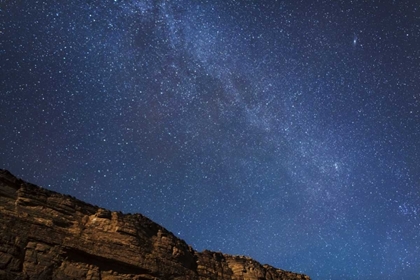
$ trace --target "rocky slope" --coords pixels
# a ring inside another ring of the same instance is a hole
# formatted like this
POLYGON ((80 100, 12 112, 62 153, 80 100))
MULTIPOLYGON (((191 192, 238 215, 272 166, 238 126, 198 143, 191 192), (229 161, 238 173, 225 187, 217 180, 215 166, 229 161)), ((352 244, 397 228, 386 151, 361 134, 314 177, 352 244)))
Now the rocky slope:
POLYGON ((247 257, 228 255, 211 251, 197 252, 182 240, 149 219, 139 214, 123 214, 119 212, 112 212, 102 208, 88 204, 69 196, 59 194, 22 181, 5 170, 0 170, 0 279, 100 279, 104 280, 119 279, 239 279, 273 279, 309 279, 308 276, 277 269, 268 265, 263 265, 247 257))

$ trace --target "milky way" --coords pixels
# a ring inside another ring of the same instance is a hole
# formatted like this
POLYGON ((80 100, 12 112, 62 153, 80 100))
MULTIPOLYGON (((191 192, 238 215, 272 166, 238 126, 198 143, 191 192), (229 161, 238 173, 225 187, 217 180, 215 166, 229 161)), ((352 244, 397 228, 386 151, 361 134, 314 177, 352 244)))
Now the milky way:
POLYGON ((0 111, 0 168, 7 169, 26 180, 112 210, 141 213, 159 223, 196 248, 250 256, 261 262, 289 270, 306 273, 314 279, 420 279, 420 258, 420 10, 418 1, 178 1, 141 0, 123 1, 8 1, 1 2, 0 35, 1 88, 0 111))

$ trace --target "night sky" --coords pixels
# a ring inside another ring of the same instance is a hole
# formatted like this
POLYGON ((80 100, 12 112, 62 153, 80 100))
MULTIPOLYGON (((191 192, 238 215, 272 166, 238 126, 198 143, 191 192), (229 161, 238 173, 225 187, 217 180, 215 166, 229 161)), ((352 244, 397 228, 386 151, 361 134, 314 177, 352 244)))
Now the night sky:
POLYGON ((0 5, 0 166, 25 180, 106 208, 127 213, 142 213, 168 229, 199 251, 206 249, 250 257, 283 269, 306 273, 314 279, 420 279, 420 1, 235 1, 141 0, 63 1, 59 0, 31 1, 5 0, 0 5))

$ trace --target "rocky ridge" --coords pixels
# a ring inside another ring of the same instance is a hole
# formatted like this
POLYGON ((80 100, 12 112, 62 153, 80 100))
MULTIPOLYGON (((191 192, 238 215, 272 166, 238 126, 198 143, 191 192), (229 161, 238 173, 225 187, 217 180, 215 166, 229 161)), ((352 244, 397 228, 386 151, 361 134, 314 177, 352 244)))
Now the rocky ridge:
POLYGON ((234 256, 212 251, 198 252, 167 230, 141 214, 125 214, 114 212, 88 204, 70 196, 59 194, 20 180, 5 170, 0 170, 0 279, 89 279, 94 280, 145 279, 190 279, 199 280, 204 279, 225 280, 278 280, 301 279, 310 280, 308 276, 278 269, 268 265, 263 265, 250 258, 242 256, 234 256))

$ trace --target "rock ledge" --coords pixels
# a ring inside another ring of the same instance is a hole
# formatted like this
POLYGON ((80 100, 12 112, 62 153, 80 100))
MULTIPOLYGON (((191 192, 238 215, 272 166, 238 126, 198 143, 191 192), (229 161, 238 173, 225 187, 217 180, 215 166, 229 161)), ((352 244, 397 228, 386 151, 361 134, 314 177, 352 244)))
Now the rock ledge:
POLYGON ((0 169, 0 279, 89 279, 93 280, 142 279, 171 279, 258 280, 278 280, 301 279, 310 280, 308 276, 278 269, 268 265, 262 265, 256 261, 244 256, 234 256, 210 251, 198 252, 167 230, 141 214, 125 214, 114 212, 80 201, 75 198, 44 189, 16 178, 10 172, 0 169))

